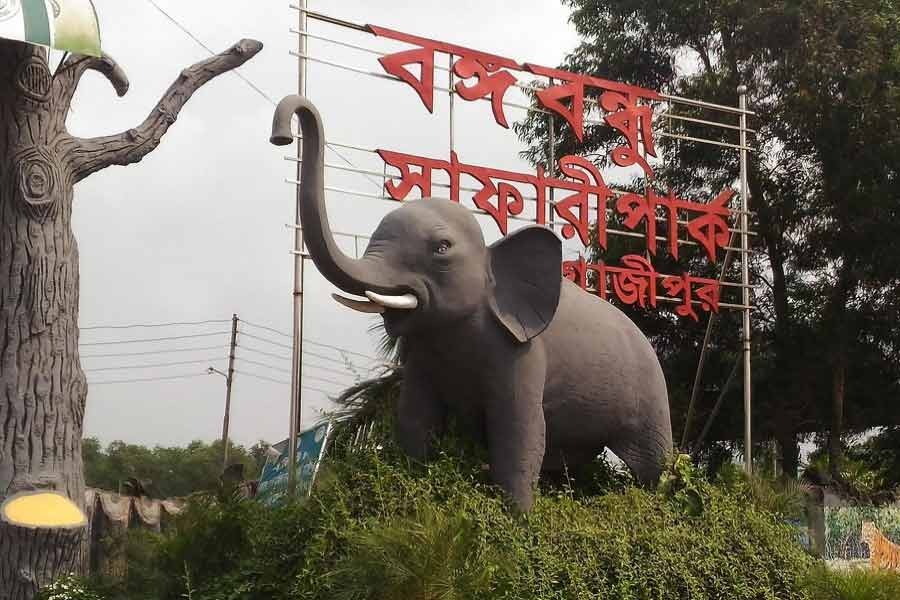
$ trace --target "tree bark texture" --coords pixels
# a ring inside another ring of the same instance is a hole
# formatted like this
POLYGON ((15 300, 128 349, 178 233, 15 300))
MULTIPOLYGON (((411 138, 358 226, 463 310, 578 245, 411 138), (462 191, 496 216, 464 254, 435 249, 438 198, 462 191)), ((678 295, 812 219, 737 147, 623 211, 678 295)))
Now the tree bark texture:
POLYGON ((829 469, 832 479, 838 482, 844 481, 840 469, 843 456, 842 436, 844 427, 844 406, 846 390, 846 378, 848 367, 848 346, 851 341, 847 320, 847 304, 858 282, 854 274, 852 260, 845 259, 839 270, 838 277, 826 309, 826 322, 830 324, 832 332, 831 365, 832 370, 831 395, 831 425, 828 446, 829 469))
POLYGON ((797 479, 799 473, 800 463, 800 450, 796 432, 789 432, 787 433, 781 433, 777 438, 779 453, 779 458, 783 475, 791 479, 797 479))
POLYGON ((33 529, 10 526, 4 526, 0 531, 0 595, 0 600, 16 600, 33 597, 40 587, 61 575, 73 572, 81 559, 81 551, 84 528, 70 529, 33 529))
POLYGON ((834 360, 832 375, 831 420, 831 427, 828 450, 830 474, 835 481, 842 481, 840 468, 843 455, 842 437, 844 422, 844 402, 846 386, 846 358, 842 352, 838 351, 839 353, 834 360))
MULTIPOLYGON (((47 489, 60 491, 84 509, 84 486, 81 443, 87 384, 80 363, 78 346, 79 272, 78 248, 71 226, 74 184, 109 165, 128 165, 139 161, 156 147, 192 94, 211 79, 245 63, 262 49, 261 43, 245 39, 224 52, 184 70, 141 125, 122 134, 89 139, 72 137, 64 126, 71 102, 83 73, 92 69, 107 77, 121 97, 129 88, 125 74, 112 59, 72 55, 52 74, 43 48, 0 39, 0 500, 22 491, 47 489)), ((39 586, 66 572, 82 570, 81 531, 23 531, 0 527, 0 600, 30 599, 39 586)))

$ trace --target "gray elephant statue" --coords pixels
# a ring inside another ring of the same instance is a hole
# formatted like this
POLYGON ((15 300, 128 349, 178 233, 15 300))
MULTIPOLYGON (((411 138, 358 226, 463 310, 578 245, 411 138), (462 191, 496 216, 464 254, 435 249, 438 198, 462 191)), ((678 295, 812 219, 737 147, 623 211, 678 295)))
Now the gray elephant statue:
POLYGON ((427 199, 407 202, 382 219, 361 259, 348 258, 336 245, 329 226, 324 197, 324 131, 317 109, 307 99, 290 95, 280 103, 275 114, 271 142, 278 145, 292 144, 291 117, 298 116, 302 134, 301 220, 309 253, 321 274, 339 289, 358 298, 334 295, 340 303, 362 312, 382 314, 388 334, 404 338, 406 352, 402 390, 397 409, 397 440, 411 457, 422 460, 451 413, 465 430, 487 446, 492 480, 507 492, 519 510, 529 511, 539 475, 577 468, 595 459, 607 447, 623 460, 641 484, 654 485, 673 446, 666 382, 655 352, 641 330, 618 309, 561 277, 561 241, 553 231, 536 225, 517 230, 489 247, 471 211, 449 200, 427 199))

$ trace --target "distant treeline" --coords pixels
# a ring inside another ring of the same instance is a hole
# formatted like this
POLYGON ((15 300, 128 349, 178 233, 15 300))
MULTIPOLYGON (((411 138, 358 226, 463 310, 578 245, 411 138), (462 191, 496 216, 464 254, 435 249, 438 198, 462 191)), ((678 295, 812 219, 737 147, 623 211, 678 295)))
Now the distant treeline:
MULTIPOLYGON (((83 458, 87 486, 112 491, 130 493, 128 481, 133 478, 141 482, 147 495, 157 498, 185 496, 194 492, 215 489, 223 469, 223 447, 220 439, 210 443, 195 441, 184 447, 149 447, 117 441, 111 443, 104 448, 97 438, 86 438, 83 443, 83 458)), ((268 443, 261 441, 248 448, 230 444, 229 464, 243 463, 245 479, 257 479, 265 462, 268 443)))

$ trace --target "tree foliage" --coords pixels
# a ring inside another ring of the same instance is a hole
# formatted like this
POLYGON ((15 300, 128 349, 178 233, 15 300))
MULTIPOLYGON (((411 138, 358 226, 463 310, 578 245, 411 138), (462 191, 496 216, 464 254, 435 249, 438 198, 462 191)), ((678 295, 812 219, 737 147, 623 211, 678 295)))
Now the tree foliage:
MULTIPOLYGON (((755 210, 753 276, 760 285, 754 301, 754 431, 757 440, 779 440, 786 472, 796 472, 798 435, 834 429, 837 453, 841 433, 900 421, 897 403, 884 402, 885 396, 899 392, 898 330, 900 278, 900 43, 900 5, 882 0, 703 0, 687 3, 676 0, 565 0, 572 10, 571 20, 584 41, 565 58, 563 68, 721 104, 736 105, 738 84, 748 85, 755 148, 749 175, 751 206, 755 210)), ((665 161, 656 176, 683 196, 705 198, 738 179, 737 153, 665 136, 656 140, 665 161)), ((670 386, 676 431, 683 423, 704 327, 646 311, 628 310, 658 346, 670 386)), ((694 436, 709 413, 739 349, 736 314, 727 314, 720 323, 711 348, 694 436)), ((609 150, 620 143, 616 132, 600 124, 588 127, 582 144, 557 120, 558 154, 586 154, 607 167, 609 150)), ((528 147, 524 155, 537 164, 545 161, 548 136, 548 119, 534 113, 516 128, 528 147)), ((740 388, 734 386, 714 427, 709 440, 741 439, 740 388)), ((694 123, 657 118, 656 130, 737 143, 735 133, 694 123)), ((662 256, 659 268, 718 275, 700 255, 685 250, 678 262, 662 256)), ((612 261, 639 248, 626 240, 592 252, 612 261)), ((678 115, 709 119, 712 115, 703 109, 678 109, 678 115)))
MULTIPOLYGON (((333 446, 311 498, 273 509, 248 501, 195 497, 174 531, 159 540, 156 553, 157 582, 122 598, 179 598, 189 593, 195 600, 367 598, 374 600, 478 598, 545 599, 610 597, 621 598, 670 598, 805 599, 802 580, 812 563, 795 540, 793 531, 778 516, 757 507, 747 486, 713 487, 697 476, 656 493, 625 486, 601 495, 580 495, 565 487, 545 488, 529 515, 519 516, 508 508, 501 491, 490 483, 479 451, 452 435, 441 440, 435 460, 426 465, 410 462, 384 432, 390 429, 389 419, 375 426, 369 445, 349 445, 348 437, 333 446), (700 506, 683 502, 679 493, 688 487, 698 495, 700 506)), ((673 474, 690 468, 683 463, 673 474)))
MULTIPOLYGON (((86 484, 91 487, 112 491, 119 491, 128 479, 133 478, 146 483, 145 488, 150 495, 157 498, 180 497, 199 491, 210 491, 217 488, 223 469, 223 448, 220 440, 210 443, 195 441, 185 447, 149 447, 116 441, 104 448, 96 438, 86 438, 82 450, 85 469, 86 484)), ((267 442, 261 441, 247 449, 239 445, 231 445, 229 451, 229 464, 243 464, 246 479, 258 478, 266 459, 267 442)))

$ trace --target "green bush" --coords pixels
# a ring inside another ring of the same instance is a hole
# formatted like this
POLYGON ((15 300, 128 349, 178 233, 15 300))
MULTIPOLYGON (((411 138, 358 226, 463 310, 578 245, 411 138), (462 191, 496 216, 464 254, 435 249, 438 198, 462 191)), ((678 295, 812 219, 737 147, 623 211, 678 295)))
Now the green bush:
MULTIPOLYGON (((422 474, 407 466, 387 463, 375 452, 355 457, 370 464, 339 475, 329 491, 344 494, 348 505, 368 508, 367 522, 378 524, 391 514, 415 514, 416 507, 429 506, 434 510, 462 511, 475 521, 489 547, 502 550, 505 560, 498 564, 492 587, 481 597, 534 598, 767 598, 800 598, 799 580, 808 565, 808 559, 792 540, 792 532, 772 515, 748 509, 746 497, 728 494, 694 481, 670 487, 671 495, 653 494, 633 488, 590 498, 576 498, 565 492, 538 497, 533 511, 519 520, 506 509, 498 492, 486 484, 484 472, 455 458, 456 453, 449 449, 422 474), (700 509, 682 493, 686 489, 697 490, 702 497, 700 509)), ((297 598, 324 598, 342 583, 323 581, 325 589, 314 592, 314 582, 306 580, 297 590, 310 590, 297 598)))
POLYGON ((886 571, 870 570, 855 568, 842 571, 828 569, 823 566, 819 566, 810 573, 807 579, 807 584, 811 600, 895 600, 900 598, 900 574, 886 571))
POLYGON ((600 496, 579 496, 569 489, 545 490, 530 513, 519 517, 508 509, 500 492, 490 484, 477 451, 450 439, 428 466, 411 463, 387 442, 365 449, 333 448, 312 498, 276 509, 265 509, 252 502, 197 500, 178 523, 179 533, 162 542, 161 563, 170 576, 171 587, 158 597, 176 599, 187 593, 187 573, 193 600, 301 600, 353 598, 377 600, 483 598, 551 600, 567 598, 666 599, 806 599, 801 583, 812 562, 794 542, 792 532, 776 515, 753 508, 748 492, 720 490, 699 479, 669 483, 666 493, 653 493, 629 487, 600 496))
POLYGON ((362 401, 337 428, 312 496, 274 509, 225 495, 194 498, 176 524, 175 532, 164 536, 154 551, 164 586, 146 598, 206 600, 448 600, 461 599, 544 600, 593 598, 675 600, 809 600, 802 584, 813 562, 802 550, 781 516, 756 506, 752 485, 713 486, 695 474, 688 460, 673 460, 658 492, 636 489, 629 477, 603 459, 587 471, 558 482, 543 482, 532 511, 522 516, 509 509, 502 493, 490 483, 484 451, 450 434, 438 443, 434 458, 427 465, 411 462, 392 442, 391 404, 399 379, 395 373, 379 381, 376 401, 362 401), (359 426, 365 426, 365 436, 356 435, 359 426))
POLYGON ((61 578, 49 585, 44 587, 36 596, 34 600, 103 600, 100 595, 93 590, 90 584, 81 578, 72 575, 61 578))
POLYGON ((128 529, 126 536, 116 541, 106 538, 101 542, 109 549, 112 545, 119 547, 111 551, 116 554, 123 552, 128 569, 123 577, 109 577, 98 574, 90 581, 91 585, 104 600, 137 600, 161 597, 161 590, 164 590, 170 577, 161 569, 159 551, 162 535, 151 531, 136 528, 128 529))
POLYGON ((432 505, 427 505, 416 515, 392 519, 356 531, 348 538, 350 551, 340 559, 329 577, 334 582, 335 598, 339 600, 366 598, 437 600, 461 600, 485 596, 492 588, 491 581, 503 564, 503 554, 485 542, 484 533, 477 522, 465 513, 436 510, 432 505))
POLYGON ((775 514, 792 521, 803 521, 806 517, 806 503, 812 486, 803 480, 799 480, 783 477, 776 479, 755 474, 749 475, 739 466, 729 463, 720 468, 716 476, 716 483, 733 492, 747 495, 757 509, 775 514))

